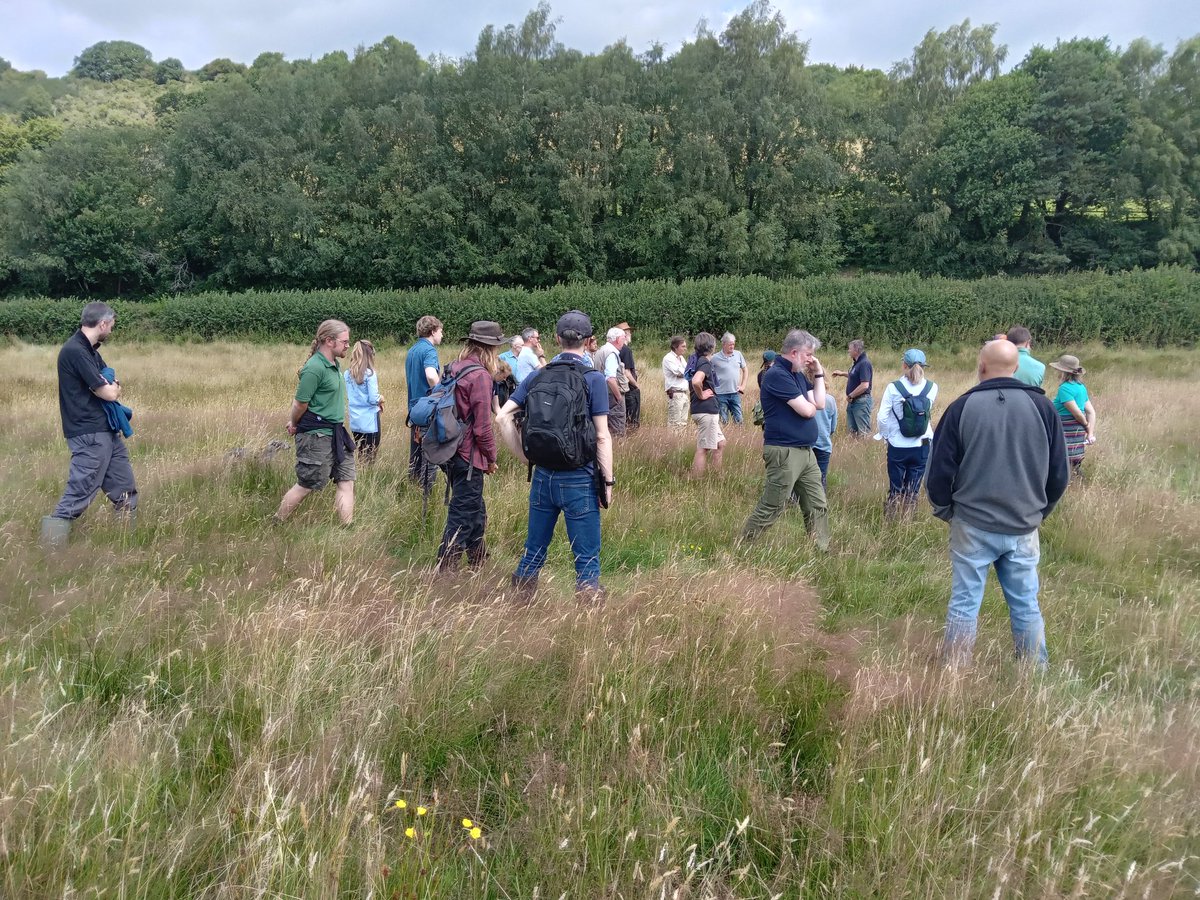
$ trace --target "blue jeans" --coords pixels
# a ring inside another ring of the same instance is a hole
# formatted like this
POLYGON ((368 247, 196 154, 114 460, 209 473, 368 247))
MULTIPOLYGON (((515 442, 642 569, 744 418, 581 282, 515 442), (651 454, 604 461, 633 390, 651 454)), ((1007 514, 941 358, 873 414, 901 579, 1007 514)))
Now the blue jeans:
POLYGON ((821 474, 822 487, 827 489, 827 477, 829 464, 831 457, 831 452, 814 447, 813 452, 818 464, 821 474))
POLYGON ((889 498, 902 497, 909 499, 916 499, 926 469, 929 452, 929 443, 924 443, 917 447, 896 447, 889 443, 887 447, 887 468, 889 480, 889 498))
POLYGON ((1043 619, 1037 600, 1039 585, 1037 566, 1040 559, 1040 543, 1038 530, 1018 535, 994 533, 978 529, 954 517, 950 526, 950 557, 952 568, 952 584, 942 657, 948 662, 969 663, 976 634, 976 626, 989 567, 994 565, 1009 611, 1011 628, 1017 657, 1031 661, 1039 668, 1045 668, 1048 662, 1043 619))
POLYGON ((871 417, 873 405, 871 395, 867 393, 847 403, 847 422, 850 435, 865 436, 871 435, 871 417))
POLYGON ((516 571, 518 578, 535 578, 545 563, 547 552, 561 511, 564 517, 568 539, 574 556, 577 588, 599 587, 601 534, 599 506, 593 475, 583 470, 553 471, 537 467, 534 472, 530 491, 528 532, 524 552, 516 571))
POLYGON ((735 424, 743 424, 743 413, 740 393, 735 392, 730 394, 717 394, 716 398, 718 402, 720 421, 723 425, 732 419, 735 424))

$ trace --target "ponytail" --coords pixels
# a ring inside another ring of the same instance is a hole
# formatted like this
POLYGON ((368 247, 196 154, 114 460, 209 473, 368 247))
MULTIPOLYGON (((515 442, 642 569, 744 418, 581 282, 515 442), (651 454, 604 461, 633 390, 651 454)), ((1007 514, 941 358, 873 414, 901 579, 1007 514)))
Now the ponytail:
MULTIPOLYGON (((334 338, 338 335, 349 330, 348 326, 344 322, 334 319, 329 319, 322 322, 317 328, 315 337, 311 345, 309 354, 305 361, 305 365, 310 358, 317 353, 321 345, 326 341, 334 338)), ((297 371, 298 376, 303 369, 303 365, 297 371)))

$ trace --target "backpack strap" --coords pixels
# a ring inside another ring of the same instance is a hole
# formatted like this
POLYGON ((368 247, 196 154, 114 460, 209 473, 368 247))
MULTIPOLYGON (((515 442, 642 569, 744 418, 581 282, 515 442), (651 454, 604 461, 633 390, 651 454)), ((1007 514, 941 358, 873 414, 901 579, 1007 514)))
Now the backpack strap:
POLYGON ((902 400, 907 399, 913 396, 906 388, 903 383, 902 379, 898 379, 893 382, 893 385, 901 395, 902 400))
POLYGON ((926 379, 924 388, 918 396, 923 399, 929 394, 933 383, 928 379, 926 379))

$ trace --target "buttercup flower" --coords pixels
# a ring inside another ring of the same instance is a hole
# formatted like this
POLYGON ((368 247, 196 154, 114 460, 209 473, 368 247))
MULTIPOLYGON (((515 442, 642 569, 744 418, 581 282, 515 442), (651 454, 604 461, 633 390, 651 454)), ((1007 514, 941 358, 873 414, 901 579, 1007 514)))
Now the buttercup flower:
POLYGON ((482 832, 479 827, 475 827, 470 830, 470 837, 473 839, 477 839, 481 837, 482 832))
POLYGON ((462 827, 466 829, 471 829, 474 825, 473 821, 467 817, 462 820, 462 827))
POLYGON ((400 809, 404 809, 407 808, 407 803, 404 799, 400 799, 395 802, 395 806, 400 809))
POLYGON ((411 827, 405 828, 405 836, 410 839, 415 838, 415 828, 411 827))
POLYGON ((418 806, 416 812, 418 816, 422 816, 426 815, 428 811, 426 807, 422 806, 418 806))

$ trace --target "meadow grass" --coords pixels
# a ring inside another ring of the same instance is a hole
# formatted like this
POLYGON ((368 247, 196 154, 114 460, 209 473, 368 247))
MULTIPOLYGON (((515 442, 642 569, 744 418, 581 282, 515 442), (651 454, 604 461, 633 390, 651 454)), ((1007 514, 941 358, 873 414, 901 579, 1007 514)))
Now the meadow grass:
MULTIPOLYGON (((829 488, 833 553, 817 551, 792 511, 751 548, 732 541, 762 488, 761 432, 731 426, 725 468, 701 483, 686 481, 694 437, 667 431, 655 352, 644 351, 644 428, 617 446, 618 494, 603 519, 605 607, 576 607, 570 554, 561 535, 553 545, 537 605, 514 606, 507 581, 525 539, 526 469, 508 456, 487 484, 489 561, 480 572, 434 580, 429 572, 445 515, 440 483, 423 521, 421 495, 406 480, 401 349, 384 347, 378 364, 387 405, 380 459, 359 478, 355 528, 337 528, 330 491, 311 497, 284 527, 268 521, 292 476, 290 451, 266 462, 255 457, 282 429, 303 347, 224 344, 193 346, 122 343, 118 336, 106 350, 136 411, 131 451, 143 501, 136 528, 124 531, 98 500, 57 555, 39 551, 36 529, 61 492, 68 457, 58 424, 52 347, 7 344, 0 353, 11 379, 0 399, 3 511, 0 521, 0 895, 154 897, 865 897, 1188 896, 1200 891, 1200 470, 1200 358, 1195 351, 1077 347, 1100 415, 1099 443, 1089 450, 1087 484, 1074 486, 1043 530, 1042 594, 1052 666, 1036 678, 1013 664, 1003 599, 989 586, 975 668, 948 673, 934 663, 949 583, 945 527, 923 508, 912 521, 885 522, 883 448, 837 435, 829 488)), ((936 413, 973 382, 973 348, 935 348, 930 372, 943 389, 936 413)), ((894 352, 873 352, 879 379, 892 376, 894 352)))

